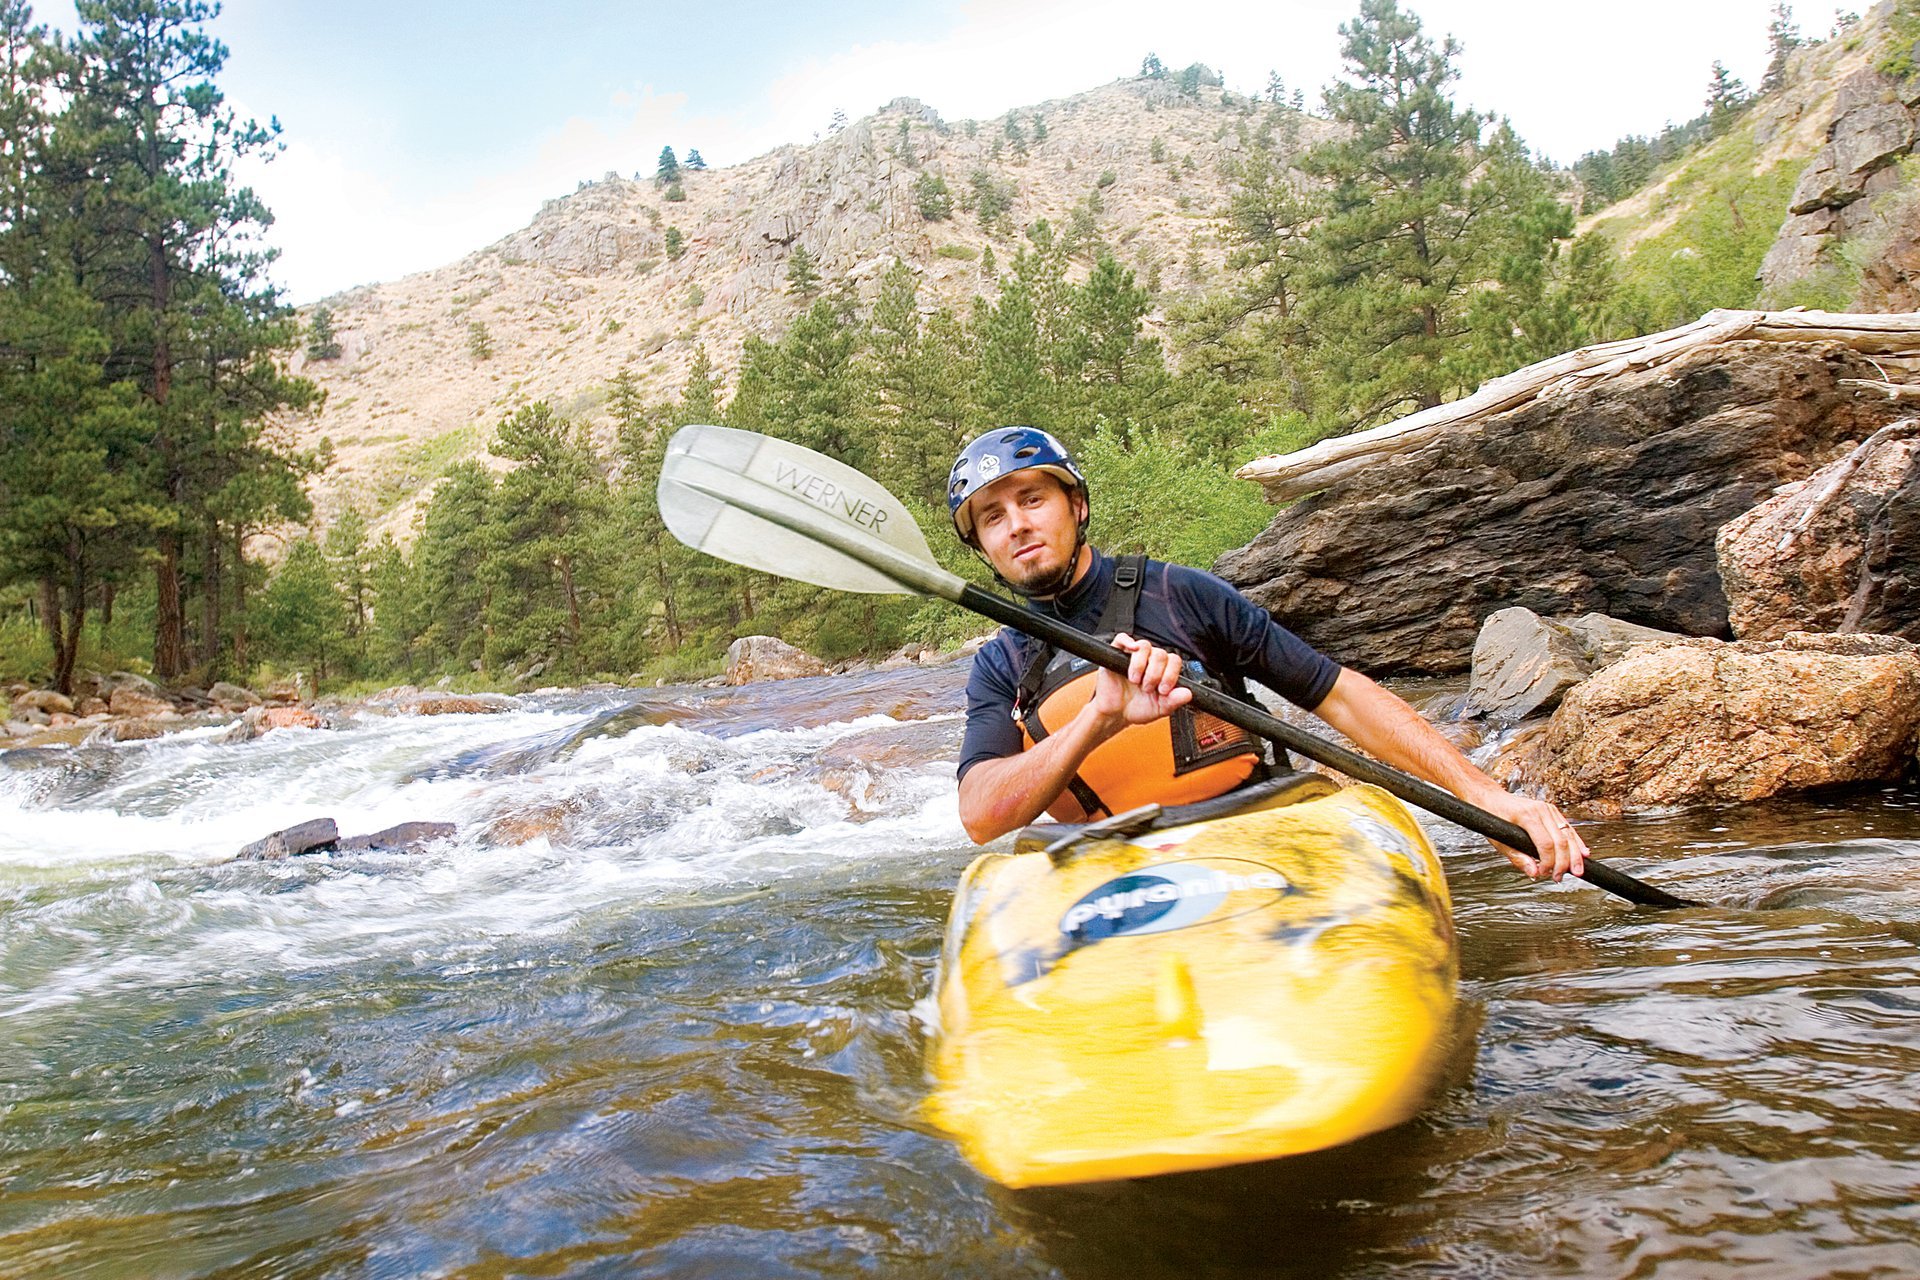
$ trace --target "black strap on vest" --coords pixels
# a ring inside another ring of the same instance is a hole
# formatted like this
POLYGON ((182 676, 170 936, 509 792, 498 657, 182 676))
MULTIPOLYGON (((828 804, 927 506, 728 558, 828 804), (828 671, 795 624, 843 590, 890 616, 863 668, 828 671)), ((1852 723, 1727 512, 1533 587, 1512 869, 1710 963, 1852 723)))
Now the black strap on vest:
MULTIPOLYGON (((1116 556, 1113 584, 1094 631, 1100 639, 1109 641, 1121 632, 1131 634, 1144 581, 1145 555, 1116 556)), ((1058 651, 1051 645, 1043 643, 1031 650, 1017 689, 1013 712, 1036 744, 1049 735, 1039 715, 1039 707, 1045 699, 1047 678, 1058 651)), ((1068 781, 1067 788, 1088 816, 1109 812, 1108 806, 1077 773, 1068 781)))

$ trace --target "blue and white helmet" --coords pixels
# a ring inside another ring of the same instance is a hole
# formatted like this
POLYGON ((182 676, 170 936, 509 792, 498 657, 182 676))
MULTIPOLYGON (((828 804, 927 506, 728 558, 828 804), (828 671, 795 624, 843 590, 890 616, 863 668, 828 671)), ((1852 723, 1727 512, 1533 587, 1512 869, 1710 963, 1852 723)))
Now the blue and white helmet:
POLYGON ((958 535, 971 546, 973 542, 973 520, 968 508, 969 498, 1006 474, 1025 469, 1039 469, 1055 476, 1071 491, 1077 489, 1090 505, 1090 497, 1085 477, 1071 453, 1052 434, 1034 427, 1017 425, 996 428, 977 437, 963 449, 949 473, 948 506, 958 535))

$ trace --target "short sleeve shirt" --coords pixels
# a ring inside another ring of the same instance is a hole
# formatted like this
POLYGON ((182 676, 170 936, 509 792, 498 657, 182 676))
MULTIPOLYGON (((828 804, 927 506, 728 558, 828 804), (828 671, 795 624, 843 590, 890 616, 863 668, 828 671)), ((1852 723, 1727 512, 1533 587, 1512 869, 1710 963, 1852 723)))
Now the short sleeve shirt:
MULTIPOLYGON (((1257 681, 1305 710, 1314 710, 1331 690, 1341 666, 1274 621, 1269 614, 1224 581, 1199 569, 1147 560, 1132 634, 1199 661, 1212 675, 1257 681)), ((1021 729, 1012 712, 1022 672, 1042 643, 1005 627, 975 657, 967 685, 967 718, 958 771, 960 777, 980 761, 1012 756, 1025 749, 1021 729)), ((1030 602, 1032 607, 1087 632, 1096 628, 1114 581, 1115 560, 1095 550, 1093 565, 1083 579, 1054 600, 1030 602)))

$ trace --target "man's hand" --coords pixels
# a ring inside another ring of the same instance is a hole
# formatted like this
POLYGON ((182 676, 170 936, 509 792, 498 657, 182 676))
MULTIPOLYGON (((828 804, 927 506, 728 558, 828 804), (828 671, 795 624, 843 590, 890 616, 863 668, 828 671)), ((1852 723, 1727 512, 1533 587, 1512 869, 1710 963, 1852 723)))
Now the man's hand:
POLYGON ((1495 845, 1516 868, 1532 879, 1549 874, 1556 881, 1566 874, 1582 875, 1587 848, 1563 813, 1551 804, 1508 792, 1471 763, 1403 700, 1357 672, 1343 668, 1334 686, 1315 712, 1370 755, 1448 790, 1460 798, 1526 829, 1541 855, 1537 860, 1507 846, 1495 845))
POLYGON ((1496 843, 1495 847, 1519 870, 1531 878, 1549 875, 1557 882, 1566 874, 1582 876, 1588 848, 1564 814, 1551 803, 1511 793, 1495 787, 1474 798, 1480 807, 1527 830, 1540 856, 1537 860, 1515 849, 1496 843))
POLYGON ((1101 667, 1093 696, 1088 705, 1108 736, 1129 725, 1145 724, 1164 717, 1191 701, 1192 691, 1178 685, 1184 661, 1174 652, 1123 633, 1114 638, 1115 647, 1131 655, 1126 677, 1101 667))

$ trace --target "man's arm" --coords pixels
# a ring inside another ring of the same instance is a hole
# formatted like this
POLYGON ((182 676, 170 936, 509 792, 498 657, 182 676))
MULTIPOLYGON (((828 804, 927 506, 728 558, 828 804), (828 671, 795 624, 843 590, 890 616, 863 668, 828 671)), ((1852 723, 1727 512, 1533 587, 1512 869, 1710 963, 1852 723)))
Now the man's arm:
POLYGON ((1123 634, 1115 638, 1115 645, 1132 655, 1126 678, 1105 669, 1099 671, 1094 695, 1067 724, 1024 752, 975 763, 959 782, 959 808, 962 825, 975 843, 986 843, 1032 822, 1060 797, 1086 757, 1129 724, 1145 723, 1165 716, 1191 699, 1191 691, 1177 686, 1183 664, 1177 654, 1123 634))
POLYGON ((1538 861, 1506 846, 1495 844, 1514 866, 1530 877, 1549 874, 1556 880, 1566 873, 1581 875, 1587 847, 1556 806, 1508 792, 1475 766, 1403 700, 1360 673, 1342 667, 1333 687, 1313 712, 1370 755, 1439 786, 1466 801, 1526 828, 1541 856, 1538 861))

